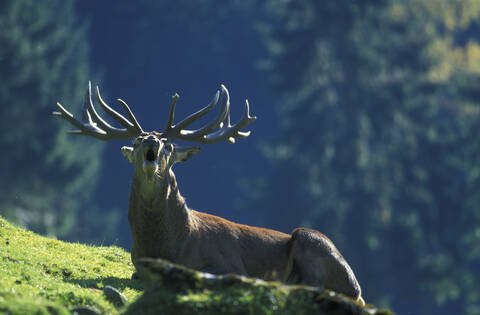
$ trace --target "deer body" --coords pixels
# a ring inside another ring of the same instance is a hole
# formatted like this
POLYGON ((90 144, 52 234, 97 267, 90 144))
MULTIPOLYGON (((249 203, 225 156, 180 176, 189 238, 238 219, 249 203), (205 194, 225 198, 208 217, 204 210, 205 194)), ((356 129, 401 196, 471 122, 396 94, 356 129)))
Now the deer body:
POLYGON ((160 257, 191 268, 217 274, 234 272, 234 273, 267 279, 276 279, 275 275, 283 275, 287 266, 287 245, 291 235, 276 231, 248 226, 234 223, 219 217, 189 209, 184 199, 179 192, 174 173, 171 169, 164 178, 156 174, 152 181, 146 181, 142 172, 135 172, 131 190, 129 212, 129 220, 133 238, 132 259, 135 265, 138 258, 147 257, 160 257), (149 185, 156 188, 147 192, 143 185, 149 185), (271 257, 277 257, 282 259, 271 260, 271 257))
POLYGON ((269 280, 279 280, 291 283, 299 283, 331 289, 357 299, 359 303, 364 304, 360 287, 351 268, 336 247, 326 236, 315 230, 298 228, 291 235, 268 229, 238 224, 216 216, 189 209, 179 190, 172 167, 177 162, 186 161, 200 151, 199 147, 180 147, 172 143, 172 139, 190 140, 208 144, 224 140, 234 143, 235 138, 245 138, 250 134, 240 130, 256 119, 250 116, 247 101, 244 114, 238 123, 231 125, 230 120, 228 91, 222 85, 220 113, 214 121, 196 130, 184 129, 189 125, 210 111, 220 99, 219 91, 208 106, 173 125, 174 113, 177 95, 173 101, 164 133, 143 131, 125 102, 119 100, 130 119, 126 119, 103 102, 97 86, 96 93, 97 99, 103 109, 126 129, 122 129, 111 126, 98 115, 93 105, 90 84, 86 98, 83 121, 78 121, 57 102, 60 112, 53 112, 79 128, 71 133, 93 136, 102 140, 135 138, 133 147, 122 147, 122 153, 134 167, 130 197, 129 218, 133 241, 132 262, 136 265, 140 257, 160 258, 198 270, 218 274, 232 273, 269 280))

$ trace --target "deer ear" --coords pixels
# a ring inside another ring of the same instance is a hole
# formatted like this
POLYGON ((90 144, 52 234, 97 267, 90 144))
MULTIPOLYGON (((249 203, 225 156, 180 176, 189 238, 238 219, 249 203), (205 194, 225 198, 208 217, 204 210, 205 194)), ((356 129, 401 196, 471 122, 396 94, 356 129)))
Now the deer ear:
POLYGON ((188 160, 200 151, 201 147, 181 147, 175 146, 175 162, 184 162, 188 160))
POLYGON ((132 147, 124 146, 121 149, 122 153, 127 160, 128 162, 133 163, 133 149, 132 147))

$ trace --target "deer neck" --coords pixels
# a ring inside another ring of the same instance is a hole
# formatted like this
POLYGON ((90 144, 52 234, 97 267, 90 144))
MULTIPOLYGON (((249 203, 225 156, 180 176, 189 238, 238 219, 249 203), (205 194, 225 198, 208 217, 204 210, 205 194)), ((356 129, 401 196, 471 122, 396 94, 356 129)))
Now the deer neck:
POLYGON ((151 252, 141 253, 148 257, 156 257, 173 258, 177 249, 168 245, 175 244, 174 240, 184 237, 188 231, 189 211, 184 199, 180 193, 173 171, 169 170, 165 176, 154 175, 153 179, 148 179, 142 174, 134 174, 130 198, 129 217, 134 244, 151 252))

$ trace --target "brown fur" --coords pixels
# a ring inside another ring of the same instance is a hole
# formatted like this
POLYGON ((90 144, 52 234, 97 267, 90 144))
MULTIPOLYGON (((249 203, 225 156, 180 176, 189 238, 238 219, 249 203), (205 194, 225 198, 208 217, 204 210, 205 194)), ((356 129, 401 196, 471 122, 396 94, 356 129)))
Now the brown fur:
POLYGON ((130 197, 129 218, 133 238, 132 259, 134 265, 140 257, 162 258, 198 270, 218 274, 232 273, 269 280, 281 280, 292 283, 300 283, 327 288, 347 295, 356 299, 363 304, 360 287, 350 267, 331 241, 324 235, 317 231, 304 228, 296 229, 291 235, 268 229, 238 224, 216 216, 189 209, 179 191, 174 173, 171 169, 172 162, 168 162, 167 169, 156 174, 153 182, 145 182, 145 175, 140 171, 135 170, 130 197))

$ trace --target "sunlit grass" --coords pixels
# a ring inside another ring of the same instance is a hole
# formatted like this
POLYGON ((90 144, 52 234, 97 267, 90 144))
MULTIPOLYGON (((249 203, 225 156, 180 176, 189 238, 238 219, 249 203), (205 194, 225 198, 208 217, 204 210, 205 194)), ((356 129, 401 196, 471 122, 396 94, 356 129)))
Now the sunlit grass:
POLYGON ((74 243, 68 243, 53 239, 40 236, 33 233, 13 226, 0 217, 0 313, 5 312, 12 314, 55 313, 68 313, 68 309, 77 306, 91 306, 100 311, 112 314, 118 313, 113 304, 108 301, 103 293, 102 288, 106 285, 110 285, 116 288, 126 296, 129 301, 134 300, 140 293, 140 284, 130 279, 134 269, 130 259, 130 255, 122 249, 117 247, 97 247, 74 243))

